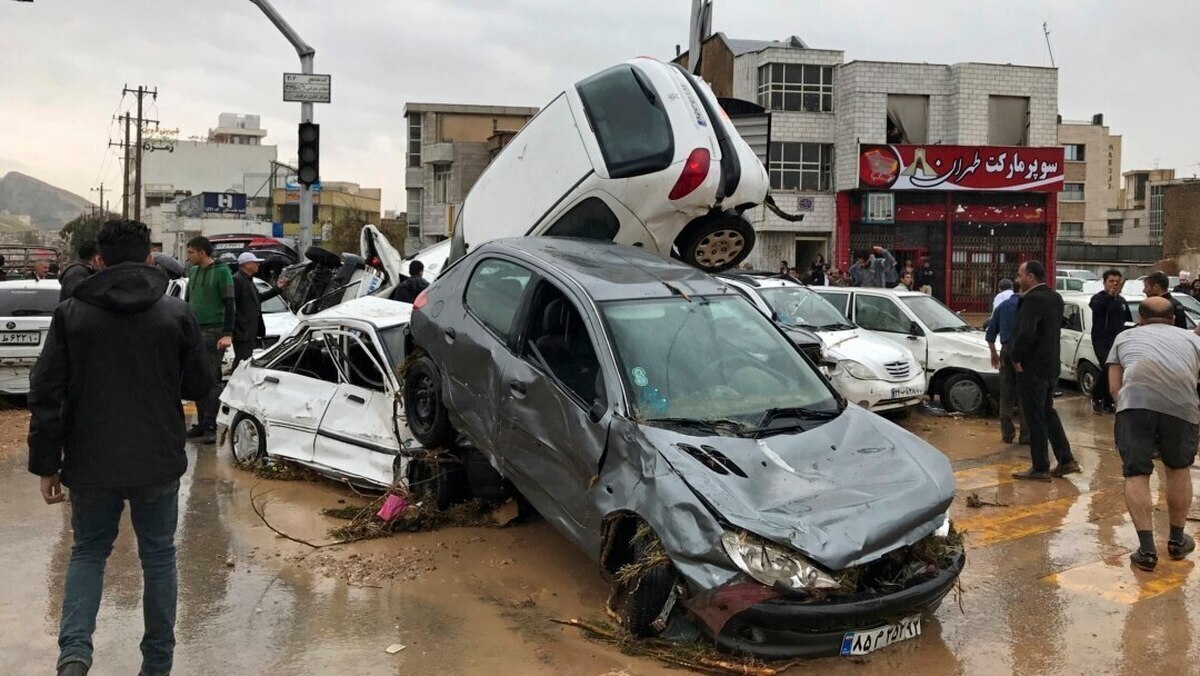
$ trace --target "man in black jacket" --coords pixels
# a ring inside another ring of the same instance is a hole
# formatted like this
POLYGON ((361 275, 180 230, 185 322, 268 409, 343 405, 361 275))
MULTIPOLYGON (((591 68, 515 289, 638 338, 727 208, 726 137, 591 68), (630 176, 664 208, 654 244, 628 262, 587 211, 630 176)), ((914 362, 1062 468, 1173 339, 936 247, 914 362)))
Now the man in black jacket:
POLYGON ((409 267, 409 277, 399 284, 392 292, 389 299, 407 303, 413 303, 418 295, 429 286, 429 282, 423 278, 424 264, 419 260, 413 260, 409 267))
POLYGON ((1159 270, 1145 277, 1143 281, 1143 289, 1145 297, 1162 297, 1170 300, 1174 309, 1174 325, 1179 328, 1188 328, 1188 323, 1186 310, 1182 304, 1174 298, 1169 290, 1169 279, 1167 275, 1159 270))
POLYGON ((68 265, 59 275, 60 287, 60 303, 72 297, 77 286, 96 272, 98 253, 96 242, 88 240, 79 244, 76 251, 77 259, 68 265))
POLYGON ((181 400, 199 398, 212 386, 195 316, 185 302, 165 295, 167 278, 146 263, 150 250, 149 228, 137 221, 120 220, 105 222, 98 236, 102 270, 78 285, 74 297, 56 307, 43 350, 31 374, 28 470, 41 477, 41 494, 47 505, 64 501, 63 484, 70 489, 74 542, 65 583, 59 638, 58 674, 85 675, 92 662, 92 638, 102 593, 105 564, 116 536, 124 503, 128 501, 143 571, 144 630, 142 674, 166 674, 172 668, 177 584, 174 538, 177 524, 179 477, 186 471, 186 425, 181 400))
POLYGON ((1095 413, 1116 412, 1109 388, 1107 360, 1108 354, 1118 334, 1125 330, 1127 322, 1132 322, 1132 316, 1127 303, 1120 293, 1123 281, 1122 275, 1119 270, 1111 269, 1104 273, 1103 280, 1104 288, 1092 297, 1089 303, 1092 313, 1091 337, 1095 354, 1099 362, 1100 374, 1090 395, 1095 413))
POLYGON ((233 330, 234 370, 241 361, 251 358, 259 338, 265 337, 265 326, 262 316, 261 303, 279 295, 286 282, 283 277, 274 288, 260 294, 253 281, 263 260, 251 252, 243 252, 238 257, 239 271, 233 276, 234 284, 235 313, 233 330))
POLYGON ((1052 477, 1061 477, 1082 471, 1073 455, 1060 419, 1053 405, 1053 391, 1061 371, 1060 344, 1064 305, 1061 295, 1045 285, 1046 271, 1040 262, 1028 261, 1019 267, 1017 277, 1023 292, 1019 305, 1010 353, 1014 368, 1018 374, 1018 391, 1021 405, 1025 410, 1029 434, 1032 467, 1026 471, 1012 473, 1013 478, 1020 480, 1050 481, 1052 477), (1052 447, 1058 464, 1051 470, 1049 464, 1047 444, 1052 447))

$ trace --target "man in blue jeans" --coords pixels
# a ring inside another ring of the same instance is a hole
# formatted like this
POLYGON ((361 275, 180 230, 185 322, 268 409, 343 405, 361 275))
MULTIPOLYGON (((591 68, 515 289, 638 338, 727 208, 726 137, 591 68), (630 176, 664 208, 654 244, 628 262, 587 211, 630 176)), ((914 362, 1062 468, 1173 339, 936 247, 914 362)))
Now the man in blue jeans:
POLYGON ((194 313, 184 301, 166 296, 167 277, 146 263, 150 253, 149 229, 138 221, 122 220, 105 222, 98 237, 100 271, 79 284, 73 297, 56 308, 42 353, 31 374, 29 450, 29 470, 41 477, 41 494, 47 505, 64 502, 63 485, 69 487, 74 541, 65 584, 59 639, 58 675, 85 675, 93 662, 92 637, 102 594, 105 565, 117 535, 120 516, 128 501, 143 573, 145 634, 141 643, 143 675, 168 674, 172 668, 177 587, 174 537, 177 523, 179 479, 186 469, 186 426, 181 400, 200 398, 213 386, 194 313))

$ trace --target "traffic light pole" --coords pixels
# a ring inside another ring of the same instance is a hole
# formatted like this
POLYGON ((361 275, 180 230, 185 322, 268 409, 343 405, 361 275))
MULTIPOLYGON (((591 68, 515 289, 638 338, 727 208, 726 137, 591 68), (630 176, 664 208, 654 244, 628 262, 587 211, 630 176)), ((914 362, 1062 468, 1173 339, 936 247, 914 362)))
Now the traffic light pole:
MULTIPOLYGON (((301 62, 301 73, 312 74, 315 54, 315 49, 306 43, 267 0, 249 0, 260 8, 267 17, 293 46, 296 50, 301 62)), ((299 220, 300 228, 298 246, 299 252, 302 257, 312 243, 313 213, 313 193, 310 185, 300 184, 299 220)), ((301 105, 301 123, 312 122, 313 104, 304 101, 301 105)))

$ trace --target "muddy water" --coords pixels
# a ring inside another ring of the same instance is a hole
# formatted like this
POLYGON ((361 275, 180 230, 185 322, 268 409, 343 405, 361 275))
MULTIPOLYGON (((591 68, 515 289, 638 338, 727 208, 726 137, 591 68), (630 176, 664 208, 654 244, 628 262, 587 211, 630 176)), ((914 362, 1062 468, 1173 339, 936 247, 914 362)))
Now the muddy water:
MULTIPOLYGON (((260 496, 271 524, 292 535, 323 544, 327 529, 343 522, 320 516, 320 509, 362 502, 350 490, 331 484, 263 481, 236 469, 209 447, 189 450, 192 464, 180 494, 180 594, 176 674, 333 674, 644 674, 679 673, 580 637, 575 630, 551 623, 550 618, 602 618, 607 588, 588 560, 544 522, 501 529, 450 529, 315 550, 274 536, 250 509, 250 492, 260 496), (407 647, 394 656, 384 651, 395 642, 407 647)), ((1192 563, 1162 560, 1154 575, 1131 571, 1125 558, 1135 540, 1123 506, 1119 461, 1111 447, 1111 417, 1094 417, 1082 399, 1069 397, 1058 404, 1085 473, 1049 484, 1017 484, 1008 475, 1028 464, 1026 448, 1002 445, 995 422, 915 416, 903 424, 944 451, 954 463, 959 492, 952 514, 968 532, 969 561, 960 598, 950 597, 918 638, 864 658, 820 660, 788 673, 1063 674, 1140 673, 1150 666, 1163 673, 1196 673, 1199 662, 1197 573, 1192 563), (966 508, 965 497, 971 494, 1004 507, 966 508)), ((34 478, 23 471, 23 454, 0 454, 0 674, 39 674, 52 672, 58 611, 70 543, 67 509, 42 505, 34 478)), ((96 642, 95 674, 137 673, 140 632, 140 578, 127 519, 109 565, 96 642)), ((1165 510, 1157 519, 1165 540, 1165 510)))

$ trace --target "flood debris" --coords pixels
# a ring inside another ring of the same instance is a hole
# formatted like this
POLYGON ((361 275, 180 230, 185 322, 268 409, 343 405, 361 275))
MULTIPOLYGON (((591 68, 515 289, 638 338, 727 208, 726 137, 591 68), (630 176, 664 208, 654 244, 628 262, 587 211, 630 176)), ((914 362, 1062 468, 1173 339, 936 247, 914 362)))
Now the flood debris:
POLYGON ((493 504, 479 498, 453 505, 442 511, 428 501, 414 502, 412 495, 398 485, 363 507, 345 507, 321 510, 324 515, 349 521, 351 523, 330 529, 328 535, 342 543, 384 537, 399 532, 411 532, 435 530, 446 527, 494 527, 501 525, 494 516, 493 504), (388 520, 382 519, 383 509, 391 498, 393 505, 402 503, 406 507, 388 520))
POLYGON ((979 509, 986 506, 997 507, 1009 507, 1009 504, 985 500, 980 497, 977 492, 971 492, 966 499, 966 507, 973 509, 979 509))
POLYGON ((257 478, 281 481, 317 481, 324 478, 321 474, 304 466, 277 458, 266 457, 258 460, 249 468, 257 478))
POLYGON ((661 541, 655 534, 648 524, 640 522, 632 539, 635 550, 639 552, 639 556, 633 561, 620 567, 617 571, 615 577, 622 588, 633 588, 650 572, 663 566, 670 565, 671 562, 661 541))
POLYGON ((388 646, 384 651, 388 654, 396 654, 404 650, 407 646, 400 644, 393 644, 388 646))

